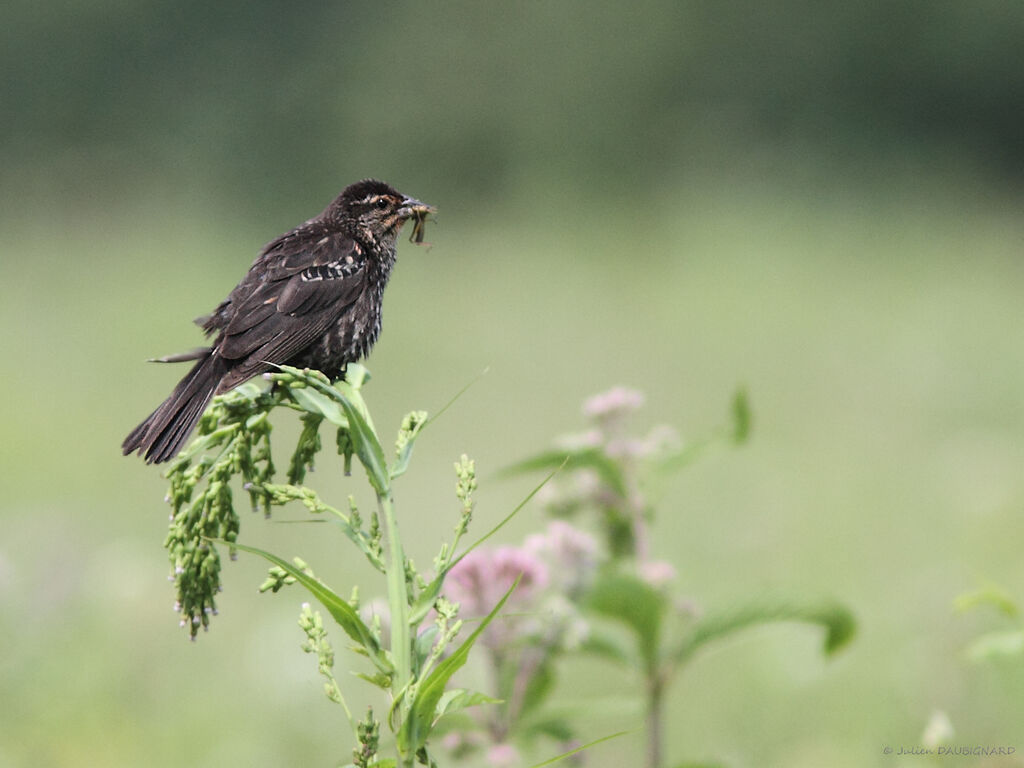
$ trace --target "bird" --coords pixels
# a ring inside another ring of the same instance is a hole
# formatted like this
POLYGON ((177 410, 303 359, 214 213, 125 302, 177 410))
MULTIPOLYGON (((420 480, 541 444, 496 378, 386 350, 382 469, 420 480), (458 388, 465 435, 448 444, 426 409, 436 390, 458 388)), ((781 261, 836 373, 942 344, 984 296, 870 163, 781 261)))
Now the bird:
POLYGON ((283 234, 264 246, 244 277, 212 313, 195 321, 212 340, 210 346, 156 360, 160 362, 196 361, 168 398, 126 437, 121 447, 125 456, 137 451, 149 463, 162 463, 176 457, 213 397, 281 365, 319 370, 335 381, 343 376, 346 365, 366 356, 381 332, 383 294, 396 260, 397 238, 404 222, 415 219, 413 238, 421 243, 423 223, 436 209, 376 179, 366 179, 350 185, 317 216, 283 234))

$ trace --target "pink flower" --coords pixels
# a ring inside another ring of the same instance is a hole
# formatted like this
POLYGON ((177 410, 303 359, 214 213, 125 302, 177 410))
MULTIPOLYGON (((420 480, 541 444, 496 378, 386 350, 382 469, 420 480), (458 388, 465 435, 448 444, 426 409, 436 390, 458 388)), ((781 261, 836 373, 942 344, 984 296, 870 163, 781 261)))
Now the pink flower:
POLYGON ((644 397, 640 391, 618 386, 605 392, 591 397, 586 400, 583 407, 583 412, 586 417, 600 420, 622 413, 636 410, 643 405, 644 397))
POLYGON ((517 749, 513 745, 506 743, 493 745, 488 751, 487 756, 487 762, 496 768, 507 768, 511 766, 518 765, 520 761, 520 756, 517 749))
POLYGON ((546 587, 549 579, 547 567, 529 551, 514 547, 502 547, 494 550, 479 548, 472 551, 461 560, 447 575, 444 591, 449 600, 460 604, 460 616, 464 618, 480 618, 489 613, 520 576, 517 589, 512 593, 506 606, 527 604, 535 594, 546 587))
POLYGON ((635 438, 617 438, 609 441, 606 447, 606 452, 609 457, 617 459, 624 459, 643 458, 646 454, 646 445, 643 440, 635 438))
POLYGON ((666 561, 648 561, 640 564, 638 569, 640 578, 653 587, 658 588, 664 587, 676 578, 676 569, 672 564, 666 561))
POLYGON ((591 582, 597 567, 598 557, 598 544, 592 536, 562 520, 556 520, 549 523, 546 533, 529 535, 524 543, 524 549, 530 552, 547 563, 553 576, 553 581, 561 590, 570 595, 577 594, 591 582))

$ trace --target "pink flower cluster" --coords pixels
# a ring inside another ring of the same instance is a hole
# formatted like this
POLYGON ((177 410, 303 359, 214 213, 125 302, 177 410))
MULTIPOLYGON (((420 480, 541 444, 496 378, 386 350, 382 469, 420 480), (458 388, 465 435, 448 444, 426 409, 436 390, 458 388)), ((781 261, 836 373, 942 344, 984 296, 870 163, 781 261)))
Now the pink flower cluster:
POLYGON ((616 386, 606 392, 595 395, 584 401, 583 410, 584 415, 591 419, 601 420, 627 413, 639 409, 644 404, 644 396, 640 391, 620 386, 616 386))
MULTIPOLYGON (((511 594, 503 612, 506 616, 497 618, 484 633, 484 641, 493 648, 527 636, 558 634, 571 630, 574 636, 585 634, 586 628, 577 626, 578 612, 572 603, 592 582, 597 570, 599 557, 597 542, 593 537, 563 521, 557 520, 550 523, 546 532, 529 536, 522 547, 478 548, 469 553, 449 573, 445 581, 444 596, 460 605, 459 616, 464 619, 481 618, 488 614, 519 577, 518 587, 511 594)), ((559 643, 558 638, 549 638, 549 642, 559 643)))
POLYGON ((445 593, 449 600, 460 604, 460 617, 467 619, 485 617, 519 577, 519 583, 506 604, 507 609, 529 603, 533 596, 547 586, 549 579, 548 570, 544 563, 531 553, 518 547, 505 546, 492 550, 480 547, 470 552, 449 572, 445 580, 445 593))
POLYGON ((555 520, 548 524, 547 532, 529 535, 524 542, 524 549, 549 565, 554 586, 571 598, 579 595, 592 581, 598 567, 598 545, 594 537, 562 520, 555 520))

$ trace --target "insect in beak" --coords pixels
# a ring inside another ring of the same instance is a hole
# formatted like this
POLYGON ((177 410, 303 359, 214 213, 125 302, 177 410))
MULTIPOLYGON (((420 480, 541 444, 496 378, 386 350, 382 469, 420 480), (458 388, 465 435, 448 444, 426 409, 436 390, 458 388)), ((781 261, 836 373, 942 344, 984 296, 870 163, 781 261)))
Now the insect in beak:
POLYGON ((400 215, 413 219, 413 227, 410 237, 410 241, 419 244, 423 244, 424 240, 425 224, 427 217, 436 213, 436 208, 413 198, 406 198, 402 201, 402 205, 399 211, 400 215))

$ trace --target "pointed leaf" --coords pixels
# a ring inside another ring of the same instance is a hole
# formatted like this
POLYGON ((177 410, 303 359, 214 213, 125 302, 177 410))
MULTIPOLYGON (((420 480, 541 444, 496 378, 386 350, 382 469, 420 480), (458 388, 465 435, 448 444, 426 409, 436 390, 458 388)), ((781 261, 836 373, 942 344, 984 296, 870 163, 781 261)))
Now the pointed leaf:
POLYGON ((282 370, 301 379, 312 389, 339 404, 348 423, 348 429, 357 454, 364 466, 371 484, 380 495, 388 495, 389 479, 384 452, 370 421, 363 401, 356 388, 344 381, 338 383, 336 388, 331 386, 320 377, 290 366, 280 366, 282 370))
POLYGON ((744 388, 739 388, 735 394, 732 403, 733 426, 732 437, 733 442, 738 445, 745 443, 749 438, 751 430, 752 414, 747 393, 744 388))
POLYGON ((413 652, 413 666, 414 674, 422 669, 427 660, 431 655, 440 630, 435 624, 416 634, 412 644, 413 652))
POLYGON ((637 637, 639 654, 647 670, 653 670, 657 665, 662 621, 668 605, 666 597, 647 583, 636 577, 624 574, 608 574, 599 578, 592 589, 588 602, 590 608, 606 616, 623 622, 633 630, 637 637))
POLYGON ((505 468, 501 471, 502 475, 520 474, 541 470, 557 470, 565 466, 570 470, 582 468, 593 469, 605 484, 617 494, 624 497, 628 495, 627 485, 619 464, 600 450, 591 448, 574 451, 549 451, 531 457, 505 468))
POLYGON ((371 675, 363 673, 355 673, 355 676, 369 683, 386 691, 390 690, 392 682, 392 676, 378 672, 377 674, 371 675))
POLYGON ((979 589, 972 592, 959 595, 953 603, 956 610, 962 612, 984 605, 990 606, 1007 616, 1014 617, 1018 615, 1019 609, 1013 598, 1004 588, 994 583, 986 583, 979 589))
POLYGON ((494 698, 485 694, 464 689, 452 689, 444 692, 437 704, 435 720, 447 715, 451 715, 470 707, 485 704, 502 703, 500 699, 494 698))
POLYGON ((758 624, 780 622, 800 622, 818 624, 826 629, 824 648, 825 655, 832 655, 851 641, 856 631, 856 622, 852 614, 844 607, 835 603, 813 604, 795 604, 790 602, 768 603, 760 602, 727 612, 705 616, 695 624, 689 636, 674 654, 676 662, 685 660, 701 647, 736 632, 758 624))
POLYGON ((524 718, 539 707, 545 700, 554 688, 555 677, 549 657, 545 662, 540 665, 528 679, 517 717, 519 719, 524 718))
POLYGON ((471 635, 448 657, 441 662, 420 685, 410 711, 399 735, 399 742, 405 752, 416 752, 424 745, 434 722, 437 706, 452 675, 465 664, 475 642, 499 612, 518 585, 520 578, 518 577, 494 608, 481 622, 471 635))
POLYGON ((326 392, 329 392, 333 398, 338 399, 339 395, 356 409, 370 428, 370 430, 376 434, 376 429, 371 416, 368 406, 363 398, 359 387, 354 386, 347 381, 338 381, 335 386, 326 388, 326 392))
POLYGON ((372 377, 370 371, 363 365, 359 363, 351 363, 346 366, 344 381, 354 390, 358 391, 364 383, 368 382, 372 377))
POLYGON ((593 654, 604 659, 620 664, 628 665, 634 657, 624 645, 622 639, 618 638, 607 632, 603 632, 597 627, 591 627, 591 630, 580 646, 581 651, 593 654))
POLYGON ((290 563, 266 551, 236 543, 234 546, 243 551, 260 556, 287 572, 306 588, 317 600, 321 602, 335 620, 355 643, 365 651, 376 667, 385 674, 393 674, 393 666, 385 657, 377 641, 370 630, 349 603, 321 583, 290 563))
POLYGON ((565 463, 564 458, 562 464, 549 474, 527 494, 514 509, 486 533, 452 560, 444 570, 436 575, 432 581, 420 592, 410 611, 410 625, 415 626, 423 619, 433 606, 443 587, 444 579, 449 571, 456 565, 470 552, 481 545, 515 517, 522 509, 557 473, 565 463))
POLYGON ((347 428, 348 424, 339 405, 318 391, 307 387, 289 388, 289 393, 300 407, 307 411, 324 417, 333 424, 347 428))
POLYGON ((365 468, 371 484, 379 495, 389 495, 389 476, 384 452, 375 433, 354 405, 344 397, 339 395, 341 404, 349 424, 349 432, 356 454, 365 468))

